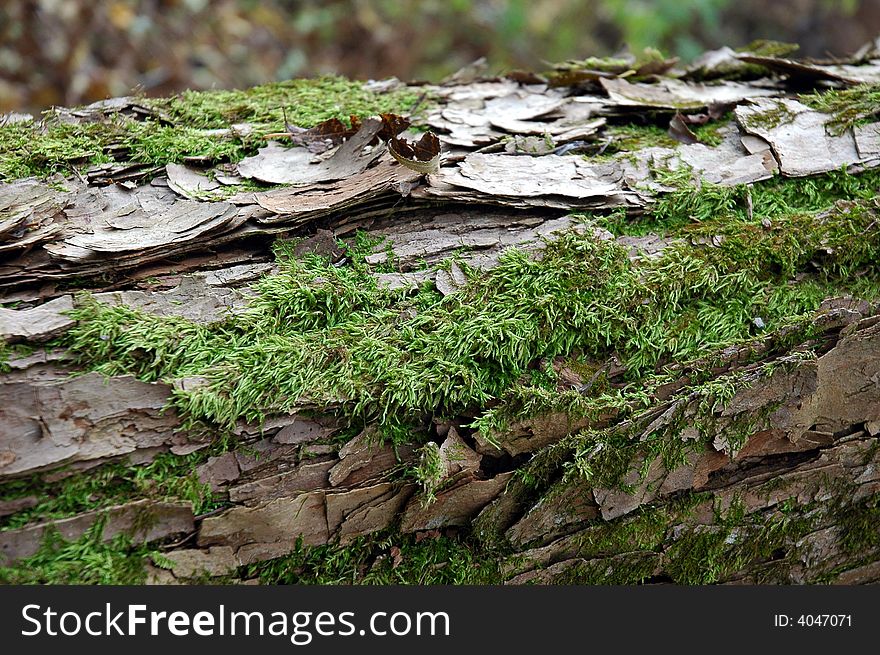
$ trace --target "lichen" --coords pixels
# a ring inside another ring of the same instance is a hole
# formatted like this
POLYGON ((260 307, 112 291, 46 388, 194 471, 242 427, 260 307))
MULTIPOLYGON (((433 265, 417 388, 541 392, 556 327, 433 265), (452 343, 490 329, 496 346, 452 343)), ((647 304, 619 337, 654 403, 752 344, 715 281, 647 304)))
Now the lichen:
POLYGON ((773 129, 784 123, 788 123, 794 120, 795 115, 784 102, 778 100, 773 103, 774 107, 764 111, 750 114, 740 119, 744 127, 748 129, 764 128, 765 129, 773 129))

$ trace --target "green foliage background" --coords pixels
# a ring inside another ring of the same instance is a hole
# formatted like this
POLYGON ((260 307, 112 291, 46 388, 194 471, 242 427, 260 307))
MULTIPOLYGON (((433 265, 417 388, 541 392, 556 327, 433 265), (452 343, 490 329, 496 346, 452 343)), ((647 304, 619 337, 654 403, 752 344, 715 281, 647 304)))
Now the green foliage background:
POLYGON ((801 43, 803 55, 848 54, 880 32, 880 0, 563 0, 171 0, 110 0, 100 3, 89 0, 16 0, 0 4, 0 112, 43 109, 51 105, 79 104, 141 88, 149 95, 168 95, 186 89, 239 88, 302 76, 337 74, 358 78, 437 79, 484 55, 494 70, 543 67, 543 62, 612 54, 627 45, 635 52, 649 46, 688 60, 707 48, 744 45, 759 38, 801 43))

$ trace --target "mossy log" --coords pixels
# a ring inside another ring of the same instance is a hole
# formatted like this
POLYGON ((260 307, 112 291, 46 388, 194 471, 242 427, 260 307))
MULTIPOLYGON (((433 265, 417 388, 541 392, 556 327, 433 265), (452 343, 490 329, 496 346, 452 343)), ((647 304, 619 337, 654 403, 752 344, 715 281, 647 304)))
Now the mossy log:
POLYGON ((877 197, 880 132, 875 112, 880 61, 872 51, 849 63, 801 63, 747 54, 677 72, 665 61, 600 72, 570 62, 542 76, 482 79, 466 71, 445 85, 413 87, 396 82, 298 81, 240 92, 194 93, 171 99, 126 98, 47 114, 41 123, 10 116, 0 123, 0 578, 9 582, 565 583, 863 583, 880 581, 880 232, 877 197), (444 147, 438 170, 423 176, 362 134, 337 145, 302 135, 323 120, 393 111, 438 134, 444 147))

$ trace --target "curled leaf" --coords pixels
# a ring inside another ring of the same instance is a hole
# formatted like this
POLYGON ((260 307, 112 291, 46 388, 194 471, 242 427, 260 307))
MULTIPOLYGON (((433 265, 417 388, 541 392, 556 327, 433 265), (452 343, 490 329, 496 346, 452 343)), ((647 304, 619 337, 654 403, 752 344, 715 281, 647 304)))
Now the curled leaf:
POLYGON ((382 124, 377 136, 384 141, 390 141, 397 136, 411 125, 410 121, 405 117, 396 114, 386 113, 382 113, 380 117, 382 124))
POLYGON ((670 122, 668 130, 668 134, 673 138, 682 143, 690 145, 699 142, 698 138, 689 128, 684 116, 677 112, 670 122))
POLYGON ((411 125, 410 121, 405 117, 395 114, 385 113, 380 115, 382 126, 377 134, 378 138, 387 142, 389 152, 399 163, 411 169, 424 174, 437 172, 439 168, 440 142, 438 137, 432 132, 427 132, 421 136, 419 140, 412 143, 398 136, 411 125))
POLYGON ((360 128, 360 119, 352 114, 350 118, 350 127, 337 118, 332 118, 319 123, 311 128, 306 129, 288 123, 285 117, 285 127, 291 140, 294 145, 306 147, 311 153, 318 154, 324 152, 341 143, 355 134, 360 128))
POLYGON ((432 132, 425 132, 417 142, 409 143, 404 139, 395 137, 388 141, 389 152, 399 163, 415 171, 426 174, 439 172, 440 146, 439 138, 432 132))

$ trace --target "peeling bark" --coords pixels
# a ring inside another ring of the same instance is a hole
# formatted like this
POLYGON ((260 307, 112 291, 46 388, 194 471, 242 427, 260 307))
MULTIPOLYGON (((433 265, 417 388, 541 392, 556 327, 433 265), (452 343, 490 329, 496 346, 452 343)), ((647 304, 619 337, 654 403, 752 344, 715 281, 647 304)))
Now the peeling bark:
MULTIPOLYGON (((139 163, 99 166, 82 179, 50 184, 29 179, 0 185, 0 301, 20 305, 0 308, 1 344, 51 344, 53 348, 9 355, 0 376, 0 483, 31 478, 52 483, 110 462, 142 465, 162 453, 190 455, 230 437, 232 444, 201 454, 192 479, 211 490, 212 510, 195 517, 189 503, 146 499, 0 531, 1 564, 12 564, 35 554, 52 529, 74 540, 103 520, 102 542, 121 534, 159 549, 150 579, 162 583, 244 576, 245 567, 295 553, 302 545, 344 547, 370 534, 451 534, 459 529, 502 559, 502 580, 512 584, 584 582, 863 583, 880 581, 876 500, 880 491, 880 322, 876 305, 846 298, 826 298, 807 335, 793 326, 723 348, 704 360, 683 364, 663 362, 670 377, 638 399, 592 412, 561 406, 514 416, 494 435, 473 431, 474 407, 456 416, 421 414, 420 443, 383 443, 374 418, 356 425, 362 432, 343 444, 348 396, 322 404, 297 398, 296 410, 226 429, 211 425, 189 430, 174 407, 174 393, 194 392, 213 381, 199 374, 161 383, 84 372, 54 339, 74 325, 67 313, 81 302, 64 286, 87 281, 97 302, 212 325, 246 311, 260 277, 280 272, 266 245, 277 235, 305 237, 292 256, 318 253, 340 267, 349 263, 342 242, 360 231, 380 243, 364 258, 380 287, 413 291, 428 283, 451 303, 464 297, 476 271, 495 269, 506 249, 516 247, 540 261, 549 243, 573 232, 620 245, 633 262, 650 260, 675 247, 718 248, 722 237, 655 234, 615 236, 571 213, 620 208, 633 221, 671 190, 657 173, 691 171, 693 184, 733 187, 781 176, 795 177, 880 166, 878 123, 864 122, 835 135, 825 128, 829 117, 786 95, 804 79, 840 85, 880 79, 877 63, 822 65, 723 51, 707 54, 682 77, 635 81, 609 74, 588 78, 575 90, 502 79, 429 87, 439 100, 425 119, 445 144, 440 170, 426 177, 396 163, 383 146, 370 146, 376 124, 326 154, 272 143, 236 166, 212 171, 174 164, 152 170, 139 163), (713 145, 650 146, 597 159, 566 154, 577 146, 602 154, 598 140, 608 125, 639 113, 708 110, 718 102, 735 113, 713 145), (790 77, 705 84, 695 81, 756 65, 790 77), (415 483, 424 440, 437 450, 437 485, 415 483), (245 178, 290 184, 282 188, 224 193, 245 178), (717 406, 707 399, 706 385, 727 381, 736 389, 717 406), (621 459, 611 473, 598 467, 612 446, 621 459), (149 184, 95 186, 103 182, 140 180, 157 173, 149 184), (607 439, 591 450, 584 447, 591 435, 607 439)), ((559 390, 586 396, 598 377, 612 391, 628 383, 619 354, 605 353, 593 376, 557 360, 532 362, 533 368, 552 368, 559 390)), ((32 494, 0 501, 0 519, 36 508, 42 499, 32 494)))

